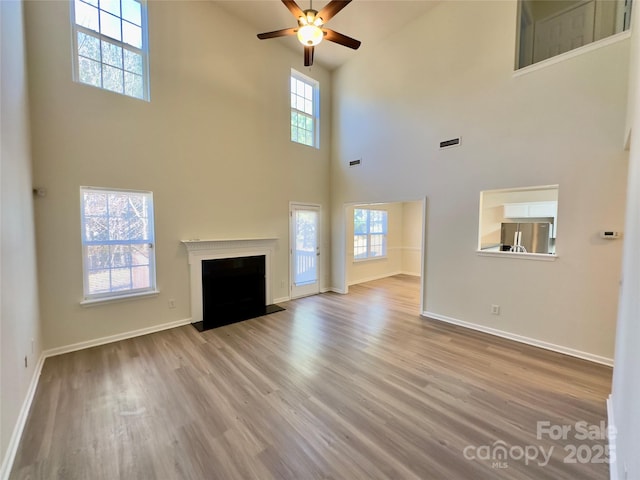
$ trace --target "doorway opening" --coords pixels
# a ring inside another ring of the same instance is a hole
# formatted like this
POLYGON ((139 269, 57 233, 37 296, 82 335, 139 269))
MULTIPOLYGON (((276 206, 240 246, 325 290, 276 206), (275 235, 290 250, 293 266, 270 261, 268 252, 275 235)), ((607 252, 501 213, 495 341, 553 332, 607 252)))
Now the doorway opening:
POLYGON ((420 280, 420 314, 423 310, 425 296, 424 277, 425 267, 424 254, 425 248, 426 200, 421 200, 378 203, 362 203, 345 205, 345 236, 344 291, 348 292, 350 286, 356 285, 396 276, 409 276, 420 280))

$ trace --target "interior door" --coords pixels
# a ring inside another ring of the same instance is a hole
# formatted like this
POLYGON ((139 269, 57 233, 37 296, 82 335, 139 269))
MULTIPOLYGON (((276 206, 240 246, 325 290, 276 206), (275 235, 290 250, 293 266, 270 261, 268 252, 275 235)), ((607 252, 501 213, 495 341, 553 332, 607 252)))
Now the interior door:
POLYGON ((290 229, 291 233, 290 248, 291 262, 291 275, 290 298, 319 294, 319 261, 320 251, 318 239, 319 235, 320 207, 316 205, 310 205, 292 204, 290 213, 291 223, 290 229))
POLYGON ((535 28, 534 53, 534 62, 544 60, 593 42, 595 6, 595 1, 592 0, 569 10, 537 22, 535 28))

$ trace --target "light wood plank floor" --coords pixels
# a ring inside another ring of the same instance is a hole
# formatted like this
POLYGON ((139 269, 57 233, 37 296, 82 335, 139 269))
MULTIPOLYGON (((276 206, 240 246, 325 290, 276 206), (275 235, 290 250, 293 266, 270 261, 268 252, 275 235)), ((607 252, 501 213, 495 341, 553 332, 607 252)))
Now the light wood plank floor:
POLYGON ((574 427, 565 440, 536 439, 536 421, 572 426, 580 420, 592 425, 606 419, 605 400, 610 390, 611 369, 601 366, 419 317, 418 278, 398 276, 351 287, 350 295, 325 294, 287 302, 286 311, 201 333, 187 326, 47 359, 11 475, 11 479, 336 479, 510 479, 607 479, 608 464, 579 462, 585 459, 596 460, 605 440, 576 440, 574 427), (482 459, 503 444, 512 452, 501 462, 482 459), (525 448, 538 450, 538 460, 518 458, 525 448), (551 461, 543 467, 540 448, 552 449, 551 461), (581 448, 581 456, 571 457, 571 444, 581 448))

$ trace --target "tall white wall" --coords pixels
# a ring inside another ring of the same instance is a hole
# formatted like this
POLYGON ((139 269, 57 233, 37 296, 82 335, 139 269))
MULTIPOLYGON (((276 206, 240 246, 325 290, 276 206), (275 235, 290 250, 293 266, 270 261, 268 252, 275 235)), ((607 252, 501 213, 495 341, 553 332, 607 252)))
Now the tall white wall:
MULTIPOLYGON (((27 2, 26 11, 32 106, 33 149, 36 184, 47 188, 48 196, 36 202, 41 308, 47 348, 59 347, 190 318, 189 271, 183 239, 230 239, 278 237, 271 289, 274 299, 288 296, 288 210, 290 201, 320 204, 329 210, 330 74, 319 67, 303 68, 302 53, 286 49, 282 43, 293 39, 258 41, 256 32, 210 1, 149 2, 150 72, 151 103, 144 102, 73 82, 69 1, 27 2), (79 190, 81 185, 149 190, 154 192, 157 268, 160 296, 87 308, 79 305, 82 295, 79 190), (321 149, 290 143, 289 77, 292 66, 321 82, 321 149), (175 299, 176 309, 168 309, 168 299, 175 299)), ((323 225, 322 247, 329 248, 329 222, 323 225)))
POLYGON ((35 242, 32 196, 32 184, 27 85, 23 23, 23 4, 19 1, 0 1, 0 59, 1 63, 0 98, 0 338, 0 462, 0 478, 4 478, 18 439, 14 434, 33 380, 41 351, 41 339, 38 306, 35 242), (25 368, 25 355, 29 364, 25 368))
POLYGON ((634 8, 631 59, 629 117, 633 126, 629 166, 626 225, 625 230, 622 275, 623 280, 620 297, 612 391, 612 416, 609 420, 614 423, 617 433, 614 442, 617 460, 612 466, 613 480, 636 479, 640 478, 640 404, 640 350, 638 346, 640 335, 640 254, 638 247, 640 243, 640 100, 638 80, 640 73, 640 8, 634 8))
POLYGON ((340 290, 344 275, 344 205, 356 201, 398 201, 427 197, 425 312, 526 337, 608 362, 613 356, 622 242, 600 240, 597 233, 603 229, 623 229, 627 157, 622 148, 627 92, 629 43, 627 39, 521 76, 513 76, 517 2, 439 2, 430 12, 370 51, 364 51, 334 73, 332 166, 333 286, 340 290), (548 262, 477 256, 479 194, 481 190, 560 184, 558 261, 548 262), (464 138, 461 147, 438 151, 438 142, 460 135, 464 138), (361 169, 348 169, 348 160, 365 158, 361 169), (490 304, 501 305, 501 316, 490 315, 490 304))

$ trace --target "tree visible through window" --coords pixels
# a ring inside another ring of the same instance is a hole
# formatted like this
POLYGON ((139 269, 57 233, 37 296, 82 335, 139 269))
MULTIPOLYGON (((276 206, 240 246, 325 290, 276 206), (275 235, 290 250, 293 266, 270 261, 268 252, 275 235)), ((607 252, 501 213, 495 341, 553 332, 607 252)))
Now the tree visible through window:
POLYGON ((385 257, 387 254, 387 211, 379 210, 356 208, 354 210, 354 257, 356 260, 363 259, 385 257))
POLYGON ((153 209, 153 198, 151 192, 108 190, 89 187, 81 187, 81 212, 84 279, 84 298, 89 299, 126 295, 155 290, 155 271, 153 209))
POLYGON ((319 86, 318 82, 297 72, 292 70, 290 81, 291 113, 291 140, 295 142, 311 146, 319 147, 318 132, 318 126, 319 110, 318 106, 319 100, 319 86))
POLYGON ((76 81, 137 98, 148 100, 148 58, 146 0, 72 0, 72 22, 75 49, 74 62, 74 77, 76 81))

